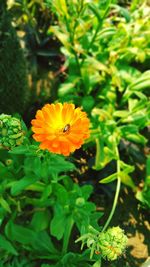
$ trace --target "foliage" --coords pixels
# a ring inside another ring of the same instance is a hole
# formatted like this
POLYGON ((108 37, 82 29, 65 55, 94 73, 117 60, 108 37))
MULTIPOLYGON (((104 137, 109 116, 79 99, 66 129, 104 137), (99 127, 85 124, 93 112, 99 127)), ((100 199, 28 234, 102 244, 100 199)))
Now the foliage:
MULTIPOLYGON (((73 257, 74 265, 72 261, 72 266, 76 266, 79 259, 82 263, 82 255, 79 256, 69 253, 74 246, 74 241, 68 249, 68 244, 72 233, 72 229, 76 226, 78 234, 85 233, 88 226, 90 224, 98 228, 97 220, 101 217, 101 213, 97 212, 95 204, 87 200, 92 192, 92 187, 89 185, 80 186, 72 181, 67 172, 75 170, 75 166, 71 161, 67 160, 62 156, 51 154, 47 151, 43 152, 38 150, 38 145, 34 144, 30 144, 26 137, 25 144, 12 149, 10 152, 2 150, 0 152, 0 171, 1 183, 0 190, 1 194, 0 201, 1 206, 0 211, 1 234, 0 241, 0 245, 1 251, 0 256, 5 265, 2 266, 9 266, 6 261, 13 262, 17 262, 18 256, 26 253, 29 264, 39 258, 39 265, 42 259, 43 263, 47 261, 55 266, 59 266, 63 264, 73 257)), ((79 266, 83 266, 80 262, 79 266)), ((24 266, 25 263, 20 263, 24 266)), ((83 252, 83 259, 85 257, 83 252)))
POLYGON ((4 112, 10 114, 17 112, 23 113, 27 104, 28 94, 27 68, 25 59, 17 37, 16 31, 15 30, 11 23, 11 19, 9 14, 6 10, 3 3, 1 4, 0 11, 1 18, 0 25, 0 81, 1 87, 0 85, 1 100, 0 113, 4 112))
MULTIPOLYGON (((40 79, 42 74, 38 64, 44 62, 47 67, 53 59, 53 72, 58 68, 61 82, 57 93, 54 85, 52 93, 53 99, 60 102, 74 102, 76 106, 81 106, 87 113, 91 123, 91 134, 84 147, 91 159, 93 169, 95 173, 102 171, 113 162, 115 166, 114 172, 100 180, 103 185, 116 180, 116 191, 111 212, 103 227, 99 225, 99 219, 103 213, 97 212, 95 204, 89 200, 93 190, 92 186, 87 184, 81 186, 75 179, 75 174, 79 171, 76 167, 74 157, 66 158, 39 149, 39 145, 30 139, 30 130, 25 129, 26 137, 23 144, 10 150, 0 150, 0 223, 1 227, 0 244, 0 266, 7 267, 33 267, 37 266, 46 267, 84 267, 100 267, 101 254, 96 255, 94 241, 90 239, 86 249, 79 254, 79 247, 75 242, 76 238, 89 237, 89 226, 98 233, 102 231, 101 236, 105 233, 114 213, 118 200, 121 182, 130 187, 144 206, 149 208, 149 155, 147 159, 146 176, 141 192, 138 187, 141 177, 136 182, 133 178, 138 165, 134 159, 142 156, 142 160, 146 158, 143 147, 147 146, 147 134, 150 121, 150 107, 148 91, 150 83, 150 70, 148 70, 148 62, 150 55, 149 43, 150 9, 146 1, 138 1, 134 0, 128 5, 124 1, 110 0, 99 1, 95 0, 46 0, 40 1, 28 0, 22 1, 18 0, 7 1, 8 10, 13 16, 14 26, 24 32, 24 42, 33 80, 40 79), (90 260, 90 247, 94 248, 90 260), (63 67, 59 69, 63 61, 63 67)), ((0 51, 0 58, 4 59, 1 65, 0 70, 7 69, 1 76, 2 80, 1 89, 6 77, 8 82, 9 88, 15 94, 11 94, 11 105, 6 101, 8 111, 15 105, 17 111, 22 112, 26 96, 26 75, 24 62, 15 31, 11 24, 4 6, 0 29, 0 33, 6 46, 5 53, 0 51), (13 65, 15 56, 19 60, 13 65), (9 30, 10 34, 3 34, 9 30), (17 77, 21 77, 18 84, 17 77), (16 104, 16 94, 18 99, 16 104)), ((104 245, 105 258, 107 253, 104 245)))
MULTIPOLYGON (((137 64, 141 65, 147 61, 150 55, 148 34, 150 25, 149 21, 149 8, 145 1, 137 4, 134 1, 129 8, 124 8, 108 0, 106 1, 46 1, 47 5, 55 12, 58 18, 58 24, 49 27, 49 35, 54 34, 60 41, 62 45, 61 50, 65 57, 65 65, 67 68, 67 77, 64 82, 60 85, 59 92, 59 97, 61 101, 68 101, 73 100, 75 104, 81 105, 88 113, 91 119, 91 136, 88 142, 88 147, 96 144, 96 153, 94 169, 99 170, 103 169, 110 161, 118 159, 116 147, 122 142, 135 143, 143 147, 147 141, 140 131, 149 125, 150 111, 149 99, 146 91, 150 84, 150 70, 141 71, 137 64)), ((130 186, 135 190, 135 186, 129 174, 135 169, 124 162, 120 161, 120 175, 122 182, 130 186)), ((116 179, 118 175, 114 174, 101 182, 108 182, 116 179)))

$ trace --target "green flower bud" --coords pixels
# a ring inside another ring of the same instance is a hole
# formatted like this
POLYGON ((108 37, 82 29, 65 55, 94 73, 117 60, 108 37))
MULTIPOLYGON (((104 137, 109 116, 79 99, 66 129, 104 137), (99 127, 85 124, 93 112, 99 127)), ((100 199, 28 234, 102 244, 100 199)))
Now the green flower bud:
POLYGON ((22 143, 24 138, 24 134, 22 128, 20 120, 16 118, 11 116, 12 115, 1 114, 0 117, 0 148, 5 148, 10 149, 21 144, 22 143))
POLYGON ((128 242, 127 236, 125 235, 123 230, 118 226, 117 227, 113 227, 109 229, 105 232, 100 233, 99 236, 99 246, 102 257, 104 258, 112 261, 115 260, 124 252, 127 245, 127 240, 128 242))
POLYGON ((79 207, 81 207, 85 205, 85 199, 81 197, 80 197, 76 199, 76 205, 79 207))
POLYGON ((13 161, 12 159, 7 159, 5 162, 6 165, 8 166, 12 165, 13 161))

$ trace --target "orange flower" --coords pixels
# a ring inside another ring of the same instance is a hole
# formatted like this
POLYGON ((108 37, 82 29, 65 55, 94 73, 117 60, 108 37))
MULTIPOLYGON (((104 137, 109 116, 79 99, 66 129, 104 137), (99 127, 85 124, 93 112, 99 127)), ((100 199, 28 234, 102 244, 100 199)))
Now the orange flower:
POLYGON ((56 104, 46 104, 42 109, 37 111, 36 118, 31 121, 32 127, 32 131, 34 132, 33 137, 36 141, 41 142, 40 147, 42 149, 46 149, 54 153, 62 154, 68 156, 72 152, 81 147, 85 139, 89 137, 89 120, 85 112, 82 112, 80 108, 75 108, 74 104, 69 104, 65 103, 65 104, 58 103, 56 104))

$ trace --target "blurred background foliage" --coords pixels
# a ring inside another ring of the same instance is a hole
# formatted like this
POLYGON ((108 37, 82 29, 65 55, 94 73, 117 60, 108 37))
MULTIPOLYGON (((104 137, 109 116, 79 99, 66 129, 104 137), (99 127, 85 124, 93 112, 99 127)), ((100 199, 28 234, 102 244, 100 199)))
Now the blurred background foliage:
MULTIPOLYGON (((150 85, 150 72, 149 68, 150 50, 150 1, 136 0, 129 1, 121 0, 67 0, 9 0, 5 1, 0 0, 0 72, 1 112, 12 114, 20 113, 28 126, 30 127, 30 120, 34 117, 36 110, 48 102, 74 102, 76 106, 80 106, 87 112, 91 122, 91 135, 84 147, 70 159, 81 169, 76 172, 71 162, 67 170, 63 159, 55 157, 54 164, 55 168, 61 163, 63 167, 62 172, 74 171, 77 176, 83 178, 83 183, 96 183, 100 180, 103 184, 115 181, 117 177, 116 164, 119 156, 121 170, 119 174, 124 185, 129 186, 145 209, 149 209, 150 191, 150 166, 149 153, 150 115, 149 89, 150 85)), ((69 178, 56 175, 60 183, 51 184, 48 188, 49 176, 54 179, 55 173, 47 168, 47 163, 54 160, 49 157, 41 155, 34 157, 35 152, 31 144, 30 151, 16 149, 11 155, 7 154, 1 156, 1 175, 6 178, 2 183, 1 196, 1 221, 5 234, 1 237, 0 242, 6 252, 6 256, 14 257, 11 265, 6 266, 34 266, 35 254, 40 251, 39 259, 49 259, 48 254, 55 254, 55 260, 61 259, 59 265, 52 266, 72 266, 67 265, 70 259, 75 262, 73 266, 79 266, 81 260, 81 266, 90 266, 87 260, 88 256, 83 253, 82 257, 68 254, 63 258, 51 243, 51 239, 47 235, 48 226, 55 244, 59 246, 57 241, 62 239, 66 234, 58 230, 64 223, 69 225, 66 214, 71 214, 73 223, 80 233, 81 218, 90 210, 83 224, 86 228, 89 222, 97 221, 100 216, 96 213, 95 206, 91 206, 86 202, 92 191, 91 187, 87 187, 83 193, 78 184, 74 187, 69 178), (17 242, 21 243, 22 248, 30 255, 30 260, 24 262, 18 257, 17 242), (59 193, 65 194, 65 200, 61 199, 59 193), (27 216, 29 218, 24 218, 24 212, 29 209, 27 216), (14 165, 9 164, 6 159, 11 159, 14 165), (10 222, 6 224, 7 219, 12 213, 10 222), (67 204, 69 210, 63 211, 67 204), (57 201, 56 209, 52 208, 57 201), (74 204, 77 209, 72 211, 74 204), (31 191, 34 197, 31 201, 31 191), (27 200, 23 201, 26 193, 27 200), (15 245, 8 243, 7 239, 15 245), (56 221, 61 222, 57 226, 56 221), (48 244, 44 244, 46 238, 48 244), (23 225, 18 227, 17 223, 23 225), (75 211, 78 215, 77 219, 75 211)), ((114 189, 111 183, 106 190, 108 196, 114 189)), ((43 267, 50 266, 45 263, 43 267)))

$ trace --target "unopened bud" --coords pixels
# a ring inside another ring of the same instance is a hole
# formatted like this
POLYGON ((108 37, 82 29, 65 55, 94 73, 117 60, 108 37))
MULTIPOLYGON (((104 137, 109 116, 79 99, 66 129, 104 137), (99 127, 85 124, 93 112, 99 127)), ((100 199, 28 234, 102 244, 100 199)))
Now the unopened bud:
POLYGON ((10 149, 21 144, 22 143, 24 138, 24 134, 22 128, 20 120, 16 118, 11 116, 12 115, 1 114, 0 117, 0 148, 5 148, 10 149))

